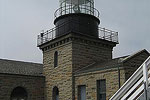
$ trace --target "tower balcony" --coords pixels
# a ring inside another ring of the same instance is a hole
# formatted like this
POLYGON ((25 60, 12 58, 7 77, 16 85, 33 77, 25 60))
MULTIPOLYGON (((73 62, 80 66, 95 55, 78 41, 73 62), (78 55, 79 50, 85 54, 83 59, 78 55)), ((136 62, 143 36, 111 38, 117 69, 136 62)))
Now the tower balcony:
MULTIPOLYGON (((46 31, 41 32, 39 36, 38 34, 37 43, 38 48, 39 46, 55 39, 63 36, 64 35, 71 33, 82 34, 84 30, 81 29, 87 29, 85 30, 90 32, 86 26, 80 25, 80 26, 76 28, 77 27, 74 27, 78 25, 70 26, 68 28, 68 23, 63 23, 62 25, 58 26, 46 31), (80 29, 80 30, 78 29, 79 27, 80 29), (62 34, 59 34, 60 33, 62 34)), ((118 32, 113 31, 105 28, 99 27, 98 30, 98 35, 97 37, 93 37, 93 38, 97 38, 108 41, 113 42, 117 44, 119 43, 118 40, 118 32)), ((89 34, 84 33, 84 35, 91 37, 89 34)))

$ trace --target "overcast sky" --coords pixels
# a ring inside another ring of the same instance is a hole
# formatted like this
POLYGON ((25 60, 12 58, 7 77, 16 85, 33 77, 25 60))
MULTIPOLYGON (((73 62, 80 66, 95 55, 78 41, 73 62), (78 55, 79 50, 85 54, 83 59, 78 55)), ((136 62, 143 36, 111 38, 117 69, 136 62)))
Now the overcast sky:
MULTIPOLYGON (((59 0, 0 0, 0 58, 4 59, 8 59, 24 61, 31 62, 38 62, 42 63, 42 52, 36 47, 37 35, 42 31, 40 30, 45 30, 50 29, 54 27, 53 23, 54 17, 54 12, 59 6, 59 0)), ((134 53, 135 52, 142 49, 146 49, 150 52, 150 0, 95 0, 95 8, 97 8, 100 12, 100 18, 101 22, 100 26, 103 27, 119 32, 119 43, 114 49, 113 53, 114 57, 122 56, 134 53)))

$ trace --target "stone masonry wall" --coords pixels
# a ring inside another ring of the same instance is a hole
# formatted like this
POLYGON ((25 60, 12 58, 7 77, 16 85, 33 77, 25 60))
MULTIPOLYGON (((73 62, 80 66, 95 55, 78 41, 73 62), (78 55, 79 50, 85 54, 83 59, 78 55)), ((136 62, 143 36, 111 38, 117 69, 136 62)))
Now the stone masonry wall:
POLYGON ((67 43, 60 45, 43 52, 43 56, 44 70, 44 74, 46 78, 46 88, 45 92, 46 96, 46 100, 52 100, 52 97, 53 87, 57 86, 59 90, 59 99, 62 100, 72 100, 72 46, 71 42, 67 42, 67 43), (56 50, 58 53, 58 65, 55 69, 54 66, 54 54, 56 50))
POLYGON ((103 45, 98 44, 90 42, 86 42, 83 40, 82 42, 78 40, 74 40, 73 43, 73 49, 72 53, 73 51, 72 57, 73 55, 72 59, 73 57, 73 71, 75 71, 81 68, 86 67, 86 66, 95 62, 101 62, 112 59, 112 47, 108 47, 103 45))
MULTIPOLYGON (((106 70, 100 71, 92 72, 84 74, 80 74, 75 76, 75 100, 79 99, 78 98, 78 86, 81 85, 86 85, 86 100, 97 100, 97 88, 96 84, 97 80, 106 79, 106 98, 107 96, 106 100, 108 100, 119 88, 118 75, 118 71, 117 69, 113 70, 109 69, 110 70, 106 70)), ((120 70, 121 76, 120 75, 121 79, 121 83, 122 85, 125 81, 125 74, 123 69, 120 70)))
POLYGON ((43 77, 33 76, 17 75, 1 74, 0 75, 0 100, 10 100, 11 92, 12 92, 14 88, 18 87, 22 87, 23 88, 27 91, 28 95, 28 100, 45 100, 44 97, 44 88, 45 78, 43 77))
POLYGON ((46 100, 52 100, 53 87, 57 86, 59 90, 59 99, 64 100, 74 100, 74 85, 75 81, 73 75, 75 71, 88 65, 94 62, 101 62, 112 59, 112 49, 115 44, 108 42, 109 43, 103 41, 103 43, 100 42, 100 40, 87 40, 91 38, 89 38, 81 37, 83 38, 77 37, 76 36, 78 35, 73 36, 72 34, 68 34, 67 36, 59 38, 55 40, 48 43, 41 47, 43 51, 43 58, 44 70, 44 74, 46 78, 46 85, 45 94, 47 94, 46 96, 46 100), (58 67, 54 68, 54 54, 56 50, 58 53, 58 67))

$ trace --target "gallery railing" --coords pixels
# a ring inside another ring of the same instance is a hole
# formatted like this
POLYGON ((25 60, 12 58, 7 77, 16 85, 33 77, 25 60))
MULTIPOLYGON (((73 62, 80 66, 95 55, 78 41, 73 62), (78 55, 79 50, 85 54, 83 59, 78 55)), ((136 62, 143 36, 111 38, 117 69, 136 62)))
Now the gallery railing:
POLYGON ((118 40, 118 32, 113 31, 105 28, 99 27, 99 38, 102 39, 113 42, 119 43, 118 40))
MULTIPOLYGON (((61 31, 63 31, 62 28, 63 26, 64 30, 65 30, 67 25, 69 23, 65 23, 57 27, 55 27, 51 29, 46 31, 42 31, 40 34, 39 36, 38 34, 37 45, 38 46, 39 46, 52 40, 56 38, 56 30, 58 33, 61 28, 61 31)), ((98 30, 99 36, 97 36, 101 39, 113 42, 118 43, 118 32, 112 31, 105 28, 103 28, 99 27, 98 30)), ((80 35, 80 32, 79 32, 75 30, 75 31, 72 32, 79 33, 80 35)), ((66 34, 70 33, 68 31, 68 33, 65 31, 67 33, 62 34, 62 35, 66 34)), ((57 37, 58 37, 62 36, 60 35, 58 36, 57 37)), ((81 26, 83 27, 82 24, 81 26)))

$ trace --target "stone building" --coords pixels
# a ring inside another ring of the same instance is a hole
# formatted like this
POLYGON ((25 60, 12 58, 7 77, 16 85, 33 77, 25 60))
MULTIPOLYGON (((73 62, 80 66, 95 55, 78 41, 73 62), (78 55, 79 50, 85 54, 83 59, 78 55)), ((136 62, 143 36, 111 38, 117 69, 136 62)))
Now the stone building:
POLYGON ((60 0, 60 7, 55 13, 55 18, 54 23, 56 27, 50 30, 41 33, 38 37, 38 47, 42 50, 43 54, 43 65, 39 64, 23 62, 6 60, 0 59, 0 100, 108 100, 119 88, 146 59, 150 55, 148 51, 144 50, 139 51, 134 54, 126 56, 113 59, 112 54, 113 49, 118 43, 118 33, 104 28, 99 28, 100 21, 99 16, 99 12, 94 7, 94 0, 60 0))
POLYGON ((42 66, 43 68, 42 64, 28 63, 27 62, 15 61, 10 60, 0 59, 0 100, 44 100, 44 90, 45 78, 42 74, 43 71, 42 66))
POLYGON ((55 13, 55 18, 54 23, 56 27, 51 30, 41 33, 38 37, 38 46, 43 52, 43 74, 45 77, 45 96, 46 100, 58 100, 58 98, 61 100, 108 100, 119 88, 131 75, 142 63, 149 55, 149 54, 146 50, 142 50, 134 54, 118 58, 113 59, 112 56, 113 47, 115 47, 118 43, 118 33, 104 28, 99 28, 100 21, 99 18, 99 12, 94 7, 94 0, 60 0, 60 7, 55 13))

